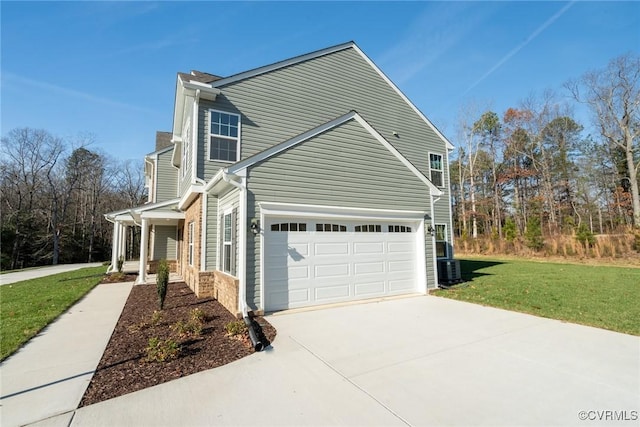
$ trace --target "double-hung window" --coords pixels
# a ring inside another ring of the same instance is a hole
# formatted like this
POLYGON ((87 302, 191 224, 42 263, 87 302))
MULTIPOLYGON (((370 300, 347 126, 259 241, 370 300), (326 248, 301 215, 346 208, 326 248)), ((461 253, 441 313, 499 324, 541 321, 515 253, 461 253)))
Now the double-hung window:
POLYGON ((446 224, 435 224, 435 239, 436 257, 441 258, 446 258, 448 257, 446 224))
POLYGON ((193 267, 194 259, 194 242, 195 226, 195 222, 191 221, 188 226, 188 264, 193 267))
POLYGON ((233 262, 232 258, 233 256, 232 252, 233 244, 233 216, 231 212, 223 215, 223 225, 222 229, 223 233, 222 252, 222 270, 227 273, 233 274, 233 262))
POLYGON ((443 159, 443 155, 429 153, 430 163, 429 161, 430 169, 430 177, 431 181, 435 186, 440 187, 444 187, 443 159))
POLYGON ((210 132, 209 159, 228 162, 235 162, 239 160, 240 146, 240 116, 215 110, 210 110, 210 132))

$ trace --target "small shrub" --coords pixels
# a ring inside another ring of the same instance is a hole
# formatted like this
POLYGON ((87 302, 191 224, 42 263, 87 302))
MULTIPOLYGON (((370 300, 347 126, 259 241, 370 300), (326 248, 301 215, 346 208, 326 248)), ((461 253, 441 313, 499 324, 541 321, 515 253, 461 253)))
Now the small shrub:
POLYGON ((157 290, 159 298, 159 305, 161 311, 164 306, 164 302, 166 297, 169 278, 169 267, 167 261, 163 259, 159 261, 156 277, 157 286, 157 290))
POLYGON ((155 310, 154 311, 151 316, 151 319, 150 324, 154 326, 158 326, 161 322, 163 318, 163 314, 161 311, 155 310))
POLYGON ((203 324, 208 320, 208 316, 206 314, 203 310, 199 308, 196 308, 190 311, 190 320, 203 324))
POLYGON ((180 338, 188 338, 192 339, 200 337, 202 335, 202 331, 203 323, 196 321, 190 320, 186 322, 179 321, 172 325, 171 328, 180 338))
POLYGON ((178 357, 180 350, 180 346, 172 339, 161 340, 156 337, 149 338, 148 344, 145 350, 146 352, 146 356, 145 360, 149 362, 163 362, 175 359, 178 357))
POLYGON ((123 272, 124 256, 121 255, 118 259, 117 262, 117 269, 118 273, 122 273, 123 272))
POLYGON ((243 320, 238 320, 227 323, 225 326, 225 329, 227 333, 228 336, 237 336, 246 333, 247 329, 247 327, 243 320))

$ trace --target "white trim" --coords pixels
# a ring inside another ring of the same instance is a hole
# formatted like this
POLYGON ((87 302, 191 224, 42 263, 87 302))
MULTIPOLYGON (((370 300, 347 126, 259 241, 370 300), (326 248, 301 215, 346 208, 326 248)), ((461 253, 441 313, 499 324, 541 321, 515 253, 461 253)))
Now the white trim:
POLYGON ((421 211, 397 210, 392 210, 368 208, 357 208, 336 206, 298 204, 263 202, 258 203, 261 213, 271 216, 286 216, 319 217, 330 218, 337 217, 349 219, 393 220, 415 220, 419 219, 423 220, 427 212, 421 211))
POLYGON ((200 271, 207 271, 206 266, 207 242, 207 226, 208 222, 207 218, 208 210, 208 194, 204 191, 201 198, 202 208, 201 233, 201 240, 200 242, 201 250, 200 271))
POLYGON ((195 244, 195 221, 191 220, 187 226, 188 235, 187 236, 188 249, 187 258, 187 262, 188 266, 193 267, 194 265, 194 258, 195 252, 194 254, 195 244))
POLYGON ((208 129, 207 138, 205 142, 206 146, 206 160, 213 162, 220 162, 232 164, 239 161, 241 157, 241 139, 242 117, 240 114, 217 109, 215 108, 208 108, 208 129), (212 131, 211 120, 212 112, 226 114, 230 116, 236 116, 238 119, 238 137, 233 137, 217 134, 213 134, 212 131), (212 135, 213 136, 223 139, 231 140, 236 139, 236 159, 232 160, 212 159, 211 140, 212 135))
POLYGON ((271 64, 243 72, 212 82, 210 86, 215 88, 233 83, 242 80, 253 77, 293 65, 312 59, 346 49, 356 45, 352 42, 348 42, 346 43, 298 56, 271 64))
POLYGON ((424 225, 426 212, 416 211, 389 210, 362 208, 351 208, 330 206, 263 202, 259 204, 260 214, 260 253, 259 260, 260 272, 259 276, 260 302, 260 309, 265 310, 265 279, 264 275, 265 267, 264 247, 265 227, 268 217, 303 217, 326 218, 338 218, 346 220, 391 220, 395 222, 404 222, 412 224, 415 228, 416 268, 417 290, 423 294, 427 292, 426 251, 424 225))
POLYGON ((200 184, 191 184, 183 196, 178 202, 178 207, 180 210, 184 210, 196 199, 198 195, 204 193, 204 185, 200 184))
POLYGON ((185 218, 185 212, 154 211, 148 211, 146 212, 142 212, 139 216, 143 219, 153 219, 174 220, 179 220, 185 218))
POLYGON ((453 260, 455 252, 454 247, 454 236, 453 215, 451 195, 451 191, 450 180, 451 182, 450 174, 449 151, 447 149, 445 153, 447 165, 446 171, 447 173, 447 184, 446 188, 447 190, 448 202, 447 206, 449 213, 448 218, 450 226, 449 226, 451 254, 450 255, 453 260))
MULTIPOLYGON (((429 175, 428 177, 430 181, 432 169, 431 166, 431 155, 440 156, 441 170, 433 169, 433 171, 439 171, 442 175, 441 179, 442 185, 440 186, 435 185, 439 189, 446 188, 445 171, 445 158, 443 154, 433 151, 428 151, 428 163, 429 175)), ((442 194, 442 190, 441 192, 440 196, 442 194)))
MULTIPOLYGON (((227 242, 225 240, 225 223, 227 215, 230 215, 233 219, 232 211, 233 213, 233 205, 225 205, 225 207, 221 210, 222 214, 221 215, 222 219, 220 229, 219 237, 221 240, 222 245, 221 246, 222 250, 220 255, 220 259, 219 270, 224 273, 228 275, 233 277, 237 277, 237 271, 235 276, 231 271, 226 271, 224 263, 225 263, 224 253, 227 242)), ((231 239, 229 243, 230 248, 233 248, 233 230, 234 224, 231 224, 232 229, 231 232, 231 239)), ((231 254, 232 258, 235 254, 231 254)), ((231 261, 230 264, 231 267, 231 261)))
POLYGON ((440 241, 437 238, 437 226, 444 226, 445 228, 445 240, 440 242, 444 242, 445 244, 445 256, 441 257, 437 255, 436 246, 434 248, 435 253, 436 251, 436 258, 440 260, 443 259, 448 259, 452 258, 449 253, 449 249, 447 244, 449 243, 448 237, 447 235, 450 227, 446 223, 440 222, 434 222, 434 244, 435 245, 440 241))
POLYGON ((422 120, 426 122, 429 127, 444 141, 448 149, 453 149, 455 148, 450 142, 431 122, 404 94, 375 64, 354 42, 352 48, 364 58, 369 64, 395 91, 419 116, 422 120))
POLYGON ((273 146, 255 155, 237 163, 227 168, 227 173, 235 174, 257 163, 267 159, 279 153, 305 141, 351 120, 355 120, 400 161, 417 177, 428 186, 432 194, 440 196, 443 192, 437 187, 391 144, 364 119, 356 111, 351 111, 331 121, 325 123, 275 146, 273 146))
POLYGON ((197 126, 199 111, 199 101, 201 93, 200 89, 198 89, 194 98, 191 114, 192 114, 191 121, 190 119, 191 128, 190 132, 191 136, 191 143, 190 141, 191 149, 191 179, 192 183, 197 181, 197 170, 198 164, 197 159, 198 147, 198 143, 199 139, 197 133, 198 128, 197 126))

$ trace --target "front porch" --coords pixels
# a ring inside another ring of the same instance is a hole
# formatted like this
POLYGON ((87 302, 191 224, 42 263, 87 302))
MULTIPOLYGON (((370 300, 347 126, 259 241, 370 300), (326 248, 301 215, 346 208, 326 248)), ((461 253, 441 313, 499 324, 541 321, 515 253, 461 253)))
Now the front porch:
MULTIPOLYGON (((128 274, 138 274, 139 270, 140 262, 137 260, 131 260, 129 261, 125 261, 123 265, 123 273, 128 274)), ((145 275, 145 281, 143 282, 137 280, 135 284, 156 284, 156 279, 157 275, 154 273, 149 273, 145 275)), ((183 277, 177 272, 170 272, 169 279, 169 283, 184 282, 183 277)))

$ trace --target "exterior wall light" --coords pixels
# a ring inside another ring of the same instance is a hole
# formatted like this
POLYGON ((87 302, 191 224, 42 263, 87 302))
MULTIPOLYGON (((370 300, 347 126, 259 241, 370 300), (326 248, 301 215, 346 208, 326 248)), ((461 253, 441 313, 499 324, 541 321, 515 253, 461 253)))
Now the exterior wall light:
POLYGON ((260 232, 259 227, 258 220, 254 218, 254 219, 251 220, 250 229, 253 234, 256 235, 260 232))

